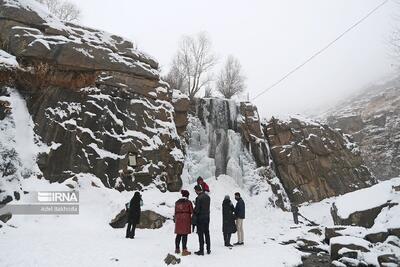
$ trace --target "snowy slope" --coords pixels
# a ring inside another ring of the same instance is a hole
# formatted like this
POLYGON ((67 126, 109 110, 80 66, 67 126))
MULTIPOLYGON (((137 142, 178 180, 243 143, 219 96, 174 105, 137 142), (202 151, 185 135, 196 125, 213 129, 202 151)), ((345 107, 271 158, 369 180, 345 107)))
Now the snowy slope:
MULTIPOLYGON (((0 243, 0 266, 159 266, 163 266, 163 260, 168 253, 173 253, 174 247, 174 224, 170 219, 160 230, 138 230, 135 240, 124 239, 125 229, 113 229, 107 224, 111 219, 131 197, 131 193, 118 191, 102 187, 98 188, 91 186, 91 180, 101 186, 99 179, 89 175, 82 175, 79 179, 80 203, 80 215, 56 216, 15 215, 7 226, 0 228, 2 239, 0 243)), ((282 234, 286 233, 285 240, 292 225, 290 214, 268 206, 267 201, 262 195, 251 197, 245 192, 240 189, 232 178, 227 176, 220 176, 218 180, 208 180, 211 190, 212 207, 211 220, 212 255, 201 257, 196 256, 184 257, 180 266, 244 266, 251 262, 251 266, 295 266, 300 263, 301 253, 293 247, 280 245, 277 241, 282 240, 282 234), (221 203, 225 194, 232 194, 237 191, 242 192, 247 205, 247 218, 245 222, 245 246, 228 250, 223 246, 221 216, 221 203)), ((174 201, 179 197, 179 193, 160 193, 158 189, 149 189, 143 193, 144 209, 151 209, 172 218, 174 201)), ((46 181, 33 179, 25 179, 22 185, 29 190, 69 190, 64 184, 50 184, 46 181)), ((197 236, 193 234, 189 238, 189 249, 193 251, 197 250, 197 236)), ((191 191, 191 199, 194 199, 193 184, 184 186, 191 191)), ((293 236, 298 235, 302 230, 294 229, 293 236)), ((24 196, 22 201, 28 200, 28 196, 24 196)))

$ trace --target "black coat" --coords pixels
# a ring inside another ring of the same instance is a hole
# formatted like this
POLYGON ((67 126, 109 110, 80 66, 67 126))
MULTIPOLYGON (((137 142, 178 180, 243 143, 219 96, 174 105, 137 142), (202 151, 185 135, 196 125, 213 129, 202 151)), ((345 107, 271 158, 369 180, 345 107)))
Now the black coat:
POLYGON ((241 219, 245 219, 245 204, 242 198, 239 198, 236 205, 235 210, 235 214, 236 218, 241 219))
POLYGON ((141 209, 140 204, 141 198, 140 194, 136 194, 135 192, 135 194, 131 200, 130 203, 128 211, 128 222, 134 224, 139 224, 140 222, 141 209))
POLYGON ((194 212, 197 226, 200 223, 208 223, 210 219, 210 197, 206 194, 203 192, 196 197, 195 204, 194 212))
POLYGON ((234 213, 235 209, 232 203, 229 199, 225 199, 222 204, 223 227, 222 228, 223 233, 227 234, 231 234, 236 232, 237 231, 235 223, 235 215, 234 213))

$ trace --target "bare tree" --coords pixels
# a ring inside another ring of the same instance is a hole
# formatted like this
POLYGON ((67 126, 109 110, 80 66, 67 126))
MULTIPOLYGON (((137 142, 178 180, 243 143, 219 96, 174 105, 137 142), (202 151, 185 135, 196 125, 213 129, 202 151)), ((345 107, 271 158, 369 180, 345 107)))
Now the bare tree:
POLYGON ((190 36, 184 36, 181 41, 179 48, 173 60, 170 73, 173 78, 174 76, 174 81, 179 81, 177 84, 183 92, 187 93, 190 99, 193 99, 196 94, 212 80, 212 76, 211 71, 217 61, 215 56, 212 52, 211 42, 206 33, 203 32, 198 34, 194 37, 190 36))
POLYGON ((181 68, 180 70, 180 65, 175 62, 177 61, 174 60, 171 67, 170 71, 168 73, 163 79, 164 80, 169 84, 171 88, 179 90, 183 92, 186 92, 185 87, 184 89, 185 81, 185 77, 184 72, 181 68))
POLYGON ((217 79, 217 91, 221 93, 225 98, 229 99, 235 95, 242 93, 245 89, 245 77, 242 72, 242 68, 240 62, 234 56, 230 55, 227 59, 226 62, 217 79))
POLYGON ((78 21, 80 17, 81 13, 80 9, 74 4, 73 3, 68 1, 54 0, 36 0, 39 2, 47 6, 50 12, 58 18, 63 21, 70 22, 78 21))

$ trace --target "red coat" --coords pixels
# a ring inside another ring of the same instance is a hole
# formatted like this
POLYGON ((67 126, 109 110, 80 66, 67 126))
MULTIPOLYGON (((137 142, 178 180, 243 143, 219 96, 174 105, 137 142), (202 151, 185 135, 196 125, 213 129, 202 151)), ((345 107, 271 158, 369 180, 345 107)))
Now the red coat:
POLYGON ((183 198, 176 201, 175 206, 175 233, 178 234, 183 235, 190 234, 191 232, 191 219, 193 211, 193 206, 190 200, 183 198))

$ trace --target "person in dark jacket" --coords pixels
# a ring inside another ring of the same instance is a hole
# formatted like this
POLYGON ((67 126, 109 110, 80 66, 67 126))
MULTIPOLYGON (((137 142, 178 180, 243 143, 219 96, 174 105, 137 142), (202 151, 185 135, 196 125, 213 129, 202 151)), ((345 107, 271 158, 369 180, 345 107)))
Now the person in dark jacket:
POLYGON ((244 237, 243 222, 245 218, 245 204, 239 192, 236 192, 235 194, 235 198, 237 202, 236 206, 235 207, 235 215, 236 221, 235 219, 238 237, 238 241, 233 245, 244 245, 244 237))
POLYGON ((131 200, 129 204, 128 211, 128 221, 126 233, 126 238, 131 238, 132 240, 135 236, 135 232, 136 226, 140 221, 141 207, 141 203, 142 199, 140 194, 139 192, 135 192, 135 193, 131 200))
POLYGON ((297 224, 299 223, 298 218, 299 214, 299 210, 297 206, 293 204, 291 206, 291 210, 293 215, 294 223, 297 224))
POLYGON ((204 192, 208 193, 210 192, 208 184, 205 182, 203 178, 199 176, 197 179, 197 185, 199 185, 204 192))
POLYGON ((231 238, 231 234, 236 232, 235 218, 235 214, 234 213, 235 209, 228 195, 226 195, 223 201, 222 206, 223 230, 224 242, 224 243, 226 247, 232 247, 232 246, 230 242, 231 238))
POLYGON ((176 237, 175 242, 175 253, 180 254, 180 244, 182 239, 182 256, 186 256, 192 254, 187 249, 187 240, 188 236, 191 232, 191 219, 193 211, 193 206, 191 202, 188 198, 189 198, 189 192, 186 190, 181 191, 182 198, 175 202, 175 212, 174 216, 176 237))
POLYGON ((194 214, 196 218, 196 222, 197 232, 199 239, 199 251, 195 252, 196 255, 204 255, 204 241, 206 242, 207 250, 207 254, 211 254, 211 249, 209 229, 210 217, 210 198, 202 189, 198 184, 194 188, 197 195, 195 202, 194 214))

